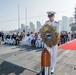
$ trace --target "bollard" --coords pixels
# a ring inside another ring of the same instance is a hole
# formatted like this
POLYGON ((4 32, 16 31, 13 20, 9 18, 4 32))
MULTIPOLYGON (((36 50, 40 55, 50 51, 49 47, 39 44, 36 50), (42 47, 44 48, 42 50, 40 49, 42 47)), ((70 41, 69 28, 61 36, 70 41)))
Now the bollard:
POLYGON ((42 51, 41 56, 41 73, 40 71, 39 75, 50 75, 50 71, 49 70, 51 63, 51 56, 48 50, 46 48, 42 51))

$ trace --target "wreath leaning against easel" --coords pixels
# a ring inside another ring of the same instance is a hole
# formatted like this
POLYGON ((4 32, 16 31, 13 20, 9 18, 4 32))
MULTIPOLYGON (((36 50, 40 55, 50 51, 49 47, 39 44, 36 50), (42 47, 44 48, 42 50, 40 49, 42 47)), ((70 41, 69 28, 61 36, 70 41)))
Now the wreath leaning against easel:
POLYGON ((60 37, 58 32, 56 31, 56 27, 48 24, 47 24, 43 26, 40 31, 42 40, 47 46, 51 48, 57 44, 59 43, 59 41, 60 37))

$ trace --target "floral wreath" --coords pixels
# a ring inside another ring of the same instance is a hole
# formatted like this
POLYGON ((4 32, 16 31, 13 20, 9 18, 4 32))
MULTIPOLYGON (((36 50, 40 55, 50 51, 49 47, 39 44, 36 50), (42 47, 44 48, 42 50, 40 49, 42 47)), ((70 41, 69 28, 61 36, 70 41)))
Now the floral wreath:
POLYGON ((59 34, 56 30, 56 27, 48 24, 47 24, 43 26, 40 30, 42 40, 47 46, 51 48, 57 44, 59 43, 59 38, 60 38, 59 34))

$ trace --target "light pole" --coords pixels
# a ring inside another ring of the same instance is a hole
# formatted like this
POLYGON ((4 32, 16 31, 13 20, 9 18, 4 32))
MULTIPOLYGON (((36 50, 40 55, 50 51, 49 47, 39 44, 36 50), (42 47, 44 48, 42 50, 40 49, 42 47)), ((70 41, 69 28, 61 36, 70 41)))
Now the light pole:
POLYGON ((20 15, 19 4, 18 5, 18 30, 19 32, 20 24, 20 15))
POLYGON ((27 7, 25 5, 25 19, 26 31, 25 29, 27 35, 27 7))

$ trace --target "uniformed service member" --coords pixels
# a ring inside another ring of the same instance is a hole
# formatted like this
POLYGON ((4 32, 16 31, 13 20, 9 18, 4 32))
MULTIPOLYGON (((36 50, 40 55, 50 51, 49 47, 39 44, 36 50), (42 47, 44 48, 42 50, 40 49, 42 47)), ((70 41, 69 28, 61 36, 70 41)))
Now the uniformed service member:
MULTIPOLYGON (((48 48, 46 44, 45 43, 45 47, 48 49, 52 56, 51 61, 50 71, 52 75, 54 73, 54 69, 56 64, 56 60, 57 54, 58 45, 53 46, 51 50, 49 47, 48 48)), ((45 22, 45 24, 43 25, 50 24, 56 27, 57 32, 59 33, 59 23, 55 21, 54 20, 55 16, 55 12, 51 11, 49 12, 47 12, 49 20, 45 22)))

